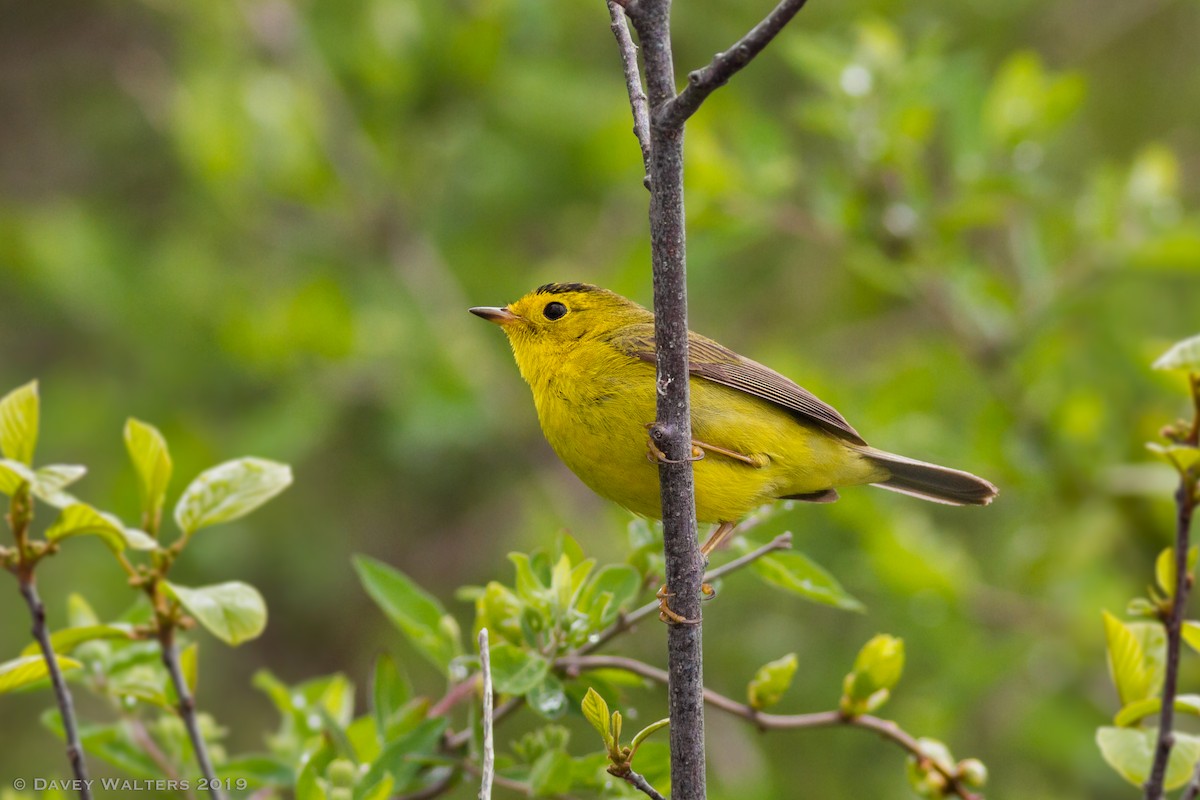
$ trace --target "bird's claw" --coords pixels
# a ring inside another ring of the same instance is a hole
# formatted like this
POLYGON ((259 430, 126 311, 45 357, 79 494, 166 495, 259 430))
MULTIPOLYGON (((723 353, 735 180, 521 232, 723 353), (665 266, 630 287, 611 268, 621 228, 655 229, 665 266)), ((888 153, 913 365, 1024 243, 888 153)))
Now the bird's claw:
MULTIPOLYGON (((662 622, 669 624, 676 624, 695 625, 700 624, 701 619, 690 619, 677 613, 670 608, 668 602, 669 598, 674 596, 674 593, 668 591, 665 584, 657 591, 656 596, 659 600, 659 617, 662 622)), ((709 589, 711 592, 711 585, 709 589)))
MULTIPOLYGON (((684 459, 672 459, 667 456, 666 453, 657 446, 652 437, 648 437, 647 442, 648 447, 647 458, 652 463, 670 464, 688 461, 694 462, 701 460, 705 457, 705 453, 703 449, 693 443, 691 457, 684 459)), ((646 423, 645 428, 650 429, 656 423, 646 423)))

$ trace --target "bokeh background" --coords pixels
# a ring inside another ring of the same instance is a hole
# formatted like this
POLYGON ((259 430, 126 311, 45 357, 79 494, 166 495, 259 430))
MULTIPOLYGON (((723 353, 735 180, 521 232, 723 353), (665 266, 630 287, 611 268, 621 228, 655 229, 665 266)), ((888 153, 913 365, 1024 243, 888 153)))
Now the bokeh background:
MULTIPOLYGON (((200 703, 228 727, 230 751, 255 750, 277 721, 249 676, 264 665, 289 682, 341 670, 362 686, 378 651, 398 652, 423 690, 440 695, 438 676, 414 657, 356 584, 349 556, 368 552, 414 575, 470 625, 471 605, 453 599, 456 586, 512 578, 506 552, 531 549, 565 528, 604 561, 625 558, 627 514, 591 495, 550 453, 500 332, 464 309, 505 303, 548 280, 589 280, 650 302, 645 192, 617 55, 603 3, 518 0, 243 0, 197 2, 6 2, 0 37, 0 391, 40 378, 44 417, 39 460, 89 464, 79 495, 135 519, 137 491, 119 436, 129 414, 158 424, 173 445, 176 490, 206 465, 249 453, 292 463, 296 485, 259 514, 197 538, 177 577, 186 584, 241 578, 261 588, 272 612, 265 637, 232 651, 202 636, 200 703)), ((1200 329, 1200 126, 1200 5, 1178 1, 935 2, 813 2, 762 57, 710 100, 687 129, 691 326, 783 371, 837 406, 874 445, 985 474, 1002 488, 990 509, 945 509, 871 489, 847 490, 837 505, 798 507, 772 522, 868 605, 862 616, 811 605, 737 576, 705 611, 709 684, 737 697, 759 664, 795 650, 802 666, 782 710, 830 708, 859 645, 880 630, 905 638, 910 664, 887 714, 990 765, 994 798, 1134 797, 1101 760, 1092 734, 1117 708, 1104 663, 1101 608, 1119 612, 1145 585, 1171 530, 1171 473, 1151 465, 1142 444, 1186 408, 1181 378, 1148 369, 1162 349, 1200 329)), ((855 731, 765 734, 712 714, 708 730, 713 798, 907 797, 902 758, 894 748, 855 731)), ((63 624, 65 592, 81 591, 104 616, 119 613, 133 598, 99 542, 81 542, 39 572, 54 624, 63 624)), ((61 746, 36 722, 50 695, 3 697, 0 777, 65 774, 61 746)), ((674 34, 681 76, 757 22, 767 6, 706 0, 677 5, 674 34)), ((12 583, 0 595, 0 652, 12 655, 26 642, 27 616, 12 583)), ((664 632, 649 624, 620 645, 661 664, 664 632)), ((659 700, 644 692, 629 703, 653 720, 659 700)), ((584 753, 597 745, 580 727, 571 749, 584 753)), ((1187 661, 1183 687, 1195 690, 1200 672, 1187 661)))

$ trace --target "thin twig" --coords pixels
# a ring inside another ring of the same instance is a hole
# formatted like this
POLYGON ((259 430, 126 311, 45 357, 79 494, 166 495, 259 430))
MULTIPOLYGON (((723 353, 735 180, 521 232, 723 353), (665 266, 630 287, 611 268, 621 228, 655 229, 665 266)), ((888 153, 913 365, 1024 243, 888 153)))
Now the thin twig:
POLYGON ((687 86, 676 98, 657 111, 653 122, 667 126, 680 126, 693 114, 713 91, 723 85, 763 50, 805 4, 806 0, 781 0, 777 6, 759 23, 729 49, 716 55, 709 65, 689 73, 687 86))
POLYGON ((78 731, 78 727, 71 692, 64 678, 51 642, 46 623, 46 609, 37 591, 33 572, 30 568, 17 574, 20 590, 28 605, 33 622, 32 632, 39 645, 48 670, 62 719, 67 746, 66 753, 76 779, 75 785, 82 800, 88 800, 92 797, 90 780, 78 731))
POLYGON ((643 180, 644 185, 649 189, 650 143, 648 101, 642 86, 637 57, 637 49, 632 39, 628 26, 624 7, 613 0, 606 0, 611 22, 610 27, 617 41, 621 57, 626 85, 634 123, 633 132, 640 146, 645 174, 643 180))
POLYGON ((481 783, 479 800, 490 800, 494 773, 493 708, 493 692, 487 627, 480 630, 478 641, 480 656, 483 691, 483 710, 482 714, 483 738, 483 757, 481 783))
POLYGON ((608 771, 615 776, 620 778, 648 796, 653 800, 666 800, 643 776, 630 768, 626 767, 627 768, 617 773, 611 769, 608 771))
POLYGON ((200 731, 197 718, 195 701, 190 691, 182 671, 177 646, 174 639, 174 628, 168 624, 159 631, 159 637, 162 660, 170 675, 179 701, 178 710, 187 730, 202 774, 208 786, 211 797, 215 800, 223 800, 224 796, 209 754, 207 745, 200 731))
MULTIPOLYGON (((900 746, 917 759, 925 761, 947 781, 947 789, 965 800, 980 800, 979 796, 969 791, 955 772, 926 754, 916 739, 898 726, 895 722, 868 715, 848 716, 838 711, 833 711, 788 715, 765 713, 705 687, 704 698, 706 703, 725 712, 744 718, 762 730, 806 729, 839 726, 855 727, 874 732, 900 746)), ((571 672, 598 669, 617 669, 635 674, 661 684, 668 684, 668 672, 635 659, 616 656, 566 656, 556 660, 555 667, 571 672)))
MULTIPOLYGON (((1174 743, 1173 724, 1185 610, 1191 583, 1188 571, 1188 554, 1190 547, 1190 527, 1196 500, 1196 477, 1191 467, 1180 470, 1180 481, 1175 496, 1177 508, 1175 550, 1175 584, 1170 615, 1164 622, 1167 640, 1167 656, 1159 724, 1154 759, 1150 773, 1144 785, 1144 800, 1158 800, 1162 797, 1169 756, 1174 743)), ((1182 437, 1183 443, 1195 447, 1200 439, 1200 386, 1195 375, 1189 375, 1194 411, 1193 422, 1187 435, 1182 437)))

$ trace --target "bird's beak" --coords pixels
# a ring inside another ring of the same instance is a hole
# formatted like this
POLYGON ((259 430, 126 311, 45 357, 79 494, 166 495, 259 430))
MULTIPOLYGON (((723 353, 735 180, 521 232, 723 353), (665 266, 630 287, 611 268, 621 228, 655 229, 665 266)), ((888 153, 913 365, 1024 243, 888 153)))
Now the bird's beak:
POLYGON ((470 313, 474 314, 491 322, 502 325, 512 322, 520 318, 518 315, 514 314, 506 308, 502 307, 474 307, 469 309, 470 313))

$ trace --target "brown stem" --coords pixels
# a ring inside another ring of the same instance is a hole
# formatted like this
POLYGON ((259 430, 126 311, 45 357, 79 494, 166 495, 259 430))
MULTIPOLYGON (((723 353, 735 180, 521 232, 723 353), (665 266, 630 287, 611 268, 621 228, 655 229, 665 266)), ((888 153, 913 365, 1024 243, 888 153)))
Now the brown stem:
POLYGON ((631 38, 623 5, 611 0, 606 3, 609 12, 611 23, 610 27, 617 41, 623 67, 624 75, 634 123, 633 132, 639 144, 646 173, 643 180, 644 185, 649 189, 650 141, 648 103, 646 95, 643 89, 637 61, 637 49, 631 38))
MULTIPOLYGON (((709 689, 704 688, 704 702, 723 711, 744 718, 762 730, 804 729, 837 726, 853 727, 871 731, 897 744, 914 757, 927 763, 947 780, 947 789, 964 800, 980 800, 979 796, 968 790, 955 772, 927 755, 914 737, 903 730, 894 722, 869 715, 847 716, 838 711, 833 711, 788 715, 765 713, 709 689)), ((638 675, 661 684, 667 684, 669 677, 667 672, 635 659, 615 656, 567 656, 556 660, 555 666, 568 671, 600 669, 618 669, 638 675)))
POLYGON ((804 5, 807 0, 781 0, 777 6, 759 23, 729 49, 716 55, 710 64, 703 68, 689 73, 687 86, 676 98, 655 112, 655 124, 681 127, 711 93, 724 84, 758 55, 787 24, 804 5))
POLYGON ((642 775, 634 771, 630 767, 626 767, 622 770, 616 771, 610 767, 609 772, 615 776, 624 780, 632 786, 645 794, 653 800, 666 800, 642 775))
POLYGON ((1190 470, 1183 471, 1175 497, 1177 508, 1177 523, 1175 547, 1175 559, 1176 579, 1170 616, 1165 622, 1167 641, 1167 656, 1159 724, 1154 760, 1150 774, 1144 785, 1144 800, 1159 800, 1163 794, 1163 786, 1170 753, 1174 743, 1173 726, 1174 707, 1177 689, 1183 624, 1187 599, 1191 585, 1187 564, 1190 545, 1190 527, 1195 501, 1195 478, 1190 470))
POLYGON ((161 627, 159 634, 162 660, 169 673, 179 701, 178 710, 187 730, 202 774, 208 784, 209 792, 213 800, 223 800, 224 796, 208 751, 207 745, 199 728, 196 712, 196 705, 183 674, 174 637, 173 622, 160 620, 161 627))
POLYGON ((21 593, 29 608, 33 623, 32 632, 39 645, 48 670, 62 720, 67 744, 66 752, 73 771, 81 800, 88 800, 92 797, 90 780, 78 731, 78 726, 71 693, 60 668, 52 646, 46 623, 45 607, 37 591, 33 572, 30 568, 20 570, 17 575, 21 593))

